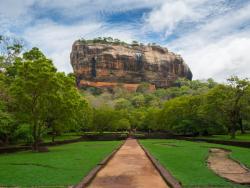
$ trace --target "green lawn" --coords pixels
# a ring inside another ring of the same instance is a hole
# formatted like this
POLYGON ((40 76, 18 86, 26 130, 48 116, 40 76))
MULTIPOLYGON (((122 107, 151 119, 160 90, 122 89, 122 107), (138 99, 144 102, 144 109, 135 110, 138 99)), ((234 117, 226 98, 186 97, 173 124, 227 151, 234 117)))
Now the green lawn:
POLYGON ((249 167, 250 167, 250 149, 237 147, 220 145, 201 142, 195 142, 176 140, 139 140, 160 162, 164 166, 180 181, 181 181, 184 187, 228 187, 245 187, 243 186, 236 186, 222 178, 219 177, 206 167, 206 161, 208 153, 210 147, 217 147, 224 148, 232 150, 232 154, 231 157, 240 161, 249 167))
POLYGON ((206 136, 202 137, 196 137, 199 138, 212 139, 216 140, 220 140, 233 141, 249 141, 250 143, 250 133, 242 134, 239 133, 237 134, 235 139, 231 139, 229 135, 216 135, 210 136, 204 137, 206 136))
POLYGON ((0 155, 0 186, 23 186, 63 186, 72 185, 77 183, 99 162, 106 156, 111 153, 114 148, 118 146, 121 142, 117 141, 98 141, 92 142, 81 142, 59 146, 49 148, 50 152, 44 153, 34 153, 30 151, 14 153, 12 154, 4 154, 0 155))

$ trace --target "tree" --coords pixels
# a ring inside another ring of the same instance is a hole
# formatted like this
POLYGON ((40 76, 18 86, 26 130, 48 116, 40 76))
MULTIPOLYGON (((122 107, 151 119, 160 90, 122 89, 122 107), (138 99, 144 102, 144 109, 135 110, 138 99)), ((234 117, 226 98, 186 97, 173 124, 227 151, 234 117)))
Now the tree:
POLYGON ((215 86, 219 84, 216 82, 211 78, 210 78, 206 80, 208 81, 207 82, 208 86, 210 89, 215 87, 215 86))
POLYGON ((231 97, 232 103, 232 109, 230 110, 230 114, 231 132, 231 138, 235 138, 235 134, 238 124, 240 127, 243 134, 244 132, 244 131, 242 123, 242 116, 244 105, 242 102, 242 100, 244 96, 246 93, 246 91, 249 86, 249 81, 246 79, 239 79, 239 78, 235 76, 228 79, 231 97))
POLYGON ((118 39, 114 39, 113 43, 114 41, 114 44, 120 44, 122 42, 118 39))
POLYGON ((14 123, 15 125, 15 120, 12 114, 8 113, 6 110, 4 105, 2 101, 0 101, 0 139, 3 140, 4 144, 8 144, 9 142, 9 140, 15 130, 14 123))
POLYGON ((48 131, 48 127, 53 132, 58 132, 73 126, 78 126, 84 122, 88 113, 85 111, 88 106, 87 102, 83 98, 78 92, 75 86, 75 82, 72 76, 67 76, 63 73, 58 73, 55 68, 51 60, 47 59, 38 48, 34 48, 28 52, 24 53, 22 58, 18 58, 12 67, 15 69, 15 74, 11 83, 11 93, 14 100, 12 105, 15 109, 15 115, 20 122, 21 123, 26 123, 30 125, 32 130, 33 144, 33 149, 38 150, 39 143, 42 139, 42 135, 48 131))
POLYGON ((242 118, 240 123, 241 133, 245 133, 245 129, 249 128, 248 129, 249 131, 250 127, 250 86, 248 86, 245 91, 244 97, 242 99, 241 104, 242 102, 242 107, 241 118, 242 118))
POLYGON ((151 93, 150 86, 150 84, 148 83, 141 83, 136 90, 136 92, 145 94, 146 93, 151 93))
POLYGON ((131 129, 139 129, 141 128, 144 121, 145 115, 145 109, 141 108, 136 108, 138 109, 134 109, 129 112, 129 119, 131 127, 131 129))
POLYGON ((114 121, 114 110, 108 107, 102 107, 98 109, 94 109, 93 124, 93 130, 97 131, 101 133, 105 131, 111 131, 115 130, 115 127, 112 126, 112 121, 114 121))
POLYGON ((130 130, 131 126, 130 128, 130 123, 128 119, 124 118, 120 118, 122 119, 119 119, 115 121, 114 121, 116 128, 116 130, 122 131, 126 131, 130 130))
POLYGON ((12 100, 12 97, 10 96, 9 89, 9 85, 7 82, 7 78, 5 74, 6 73, 0 72, 0 140, 1 140, 5 143, 3 144, 8 144, 10 139, 14 137, 13 136, 16 126, 16 121, 11 111, 11 106, 9 106, 9 104, 12 100))
POLYGON ((44 118, 48 111, 48 104, 52 101, 48 101, 51 97, 53 89, 56 70, 52 63, 52 61, 48 59, 40 52, 38 48, 34 48, 31 50, 23 54, 23 58, 15 62, 15 65, 17 70, 17 74, 14 79, 11 85, 11 91, 13 96, 15 100, 16 115, 21 121, 26 122, 30 124, 32 128, 32 134, 34 142, 33 147, 34 150, 38 150, 38 145, 41 138, 42 131, 45 127, 45 122, 44 118))
POLYGON ((2 36, 0 34, 0 71, 2 67, 3 68, 6 68, 12 64, 14 63, 15 59, 19 56, 23 49, 24 43, 23 45, 23 41, 20 40, 12 37, 2 36))
POLYGON ((139 46, 139 45, 138 41, 134 41, 136 40, 132 41, 132 46, 139 46))
POLYGON ((146 94, 145 96, 144 94, 145 101, 145 105, 148 107, 157 107, 161 106, 161 104, 160 99, 155 96, 156 95, 150 94, 146 94))
POLYGON ((171 131, 175 133, 180 133, 185 135, 188 134, 196 135, 197 134, 201 134, 208 128, 201 125, 203 125, 202 120, 198 114, 198 111, 203 102, 203 100, 202 96, 183 96, 167 101, 164 105, 164 107, 159 116, 159 121, 162 127, 167 131, 171 131))
POLYGON ((152 130, 154 131, 159 130, 163 130, 161 126, 160 127, 159 119, 159 115, 161 111, 161 109, 153 107, 149 107, 151 108, 148 108, 145 114, 145 117, 142 124, 141 129, 145 130, 149 132, 152 130))
POLYGON ((249 81, 246 79, 240 79, 237 77, 232 77, 228 79, 228 85, 219 85, 214 88, 208 93, 207 98, 210 111, 216 111, 221 117, 217 121, 221 119, 226 126, 227 124, 228 131, 230 134, 232 139, 236 138, 235 137, 235 134, 237 130, 240 126, 244 126, 240 123, 242 123, 242 118, 244 113, 244 109, 250 104, 244 104, 244 95, 245 97, 247 93, 246 91, 249 86, 249 81))
POLYGON ((65 130, 69 130, 71 129, 78 130, 82 128, 86 125, 88 126, 89 120, 85 118, 87 118, 91 109, 89 109, 87 101, 82 97, 78 91, 75 86, 75 82, 74 77, 70 76, 71 75, 67 76, 63 73, 58 73, 54 76, 53 85, 53 90, 49 91, 52 93, 48 97, 49 102, 48 105, 48 112, 50 113, 45 114, 44 118, 46 122, 46 126, 51 129, 52 135, 52 142, 54 142, 55 135, 64 131, 65 130), (87 107, 89 111, 84 111, 87 107))
POLYGON ((124 98, 119 98, 115 100, 115 108, 116 110, 127 109, 131 109, 133 107, 130 101, 124 98))
POLYGON ((135 107, 137 108, 142 107, 145 105, 145 100, 144 95, 140 94, 138 95, 136 95, 131 99, 132 103, 134 106, 135 107))

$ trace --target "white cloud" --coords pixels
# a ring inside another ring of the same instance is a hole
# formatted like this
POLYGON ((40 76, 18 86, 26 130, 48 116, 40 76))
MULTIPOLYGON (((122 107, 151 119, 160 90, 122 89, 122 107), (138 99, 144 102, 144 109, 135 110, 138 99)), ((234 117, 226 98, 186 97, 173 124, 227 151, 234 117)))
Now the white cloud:
POLYGON ((69 26, 59 25, 55 23, 46 21, 47 22, 40 23, 32 27, 27 28, 24 32, 23 36, 25 40, 29 41, 31 47, 35 46, 40 48, 44 52, 45 52, 47 56, 53 60, 57 68, 61 71, 69 72, 72 70, 71 66, 69 62, 70 54, 71 47, 74 41, 85 35, 89 33, 93 33, 101 27, 101 23, 84 23, 76 25, 69 26))
POLYGON ((12 0, 0 0, 0 5, 1 3, 0 10, 0 15, 10 19, 16 18, 21 16, 25 14, 30 6, 32 5, 34 1, 32 0, 24 0, 20 1, 12 0))
POLYGON ((104 0, 93 0, 95 1, 87 0, 70 0, 72 1, 64 0, 60 0, 60 3, 58 3, 58 0, 39 0, 41 1, 37 2, 39 6, 43 8, 58 9, 62 10, 62 14, 75 17, 83 15, 88 15, 90 16, 94 14, 94 15, 98 12, 110 12, 108 13, 125 11, 143 8, 151 8, 156 6, 161 5, 164 0, 153 0, 155 1, 149 0, 120 0, 116 1, 104 0))
POLYGON ((1 26, 0 31, 1 34, 11 35, 15 34, 9 30, 14 27, 18 28, 18 32, 22 33, 22 37, 29 43, 30 47, 36 46, 40 48, 47 56, 53 60, 59 71, 71 72, 72 68, 70 64, 70 56, 71 47, 74 41, 82 37, 87 38, 91 38, 99 36, 111 36, 128 42, 138 38, 136 38, 136 32, 133 32, 133 26, 124 26, 108 24, 102 21, 101 12, 104 14, 112 14, 113 12, 117 12, 152 6, 158 4, 163 0, 157 0, 153 2, 149 0, 143 0, 129 1, 125 0, 115 1, 111 3, 107 0, 99 0, 95 1, 83 0, 74 0, 70 1, 66 0, 40 0, 41 1, 33 0, 23 0, 25 1, 13 0, 6 1, 4 0, 0 0, 1 5, 0 8, 0 22, 1 26), (74 18, 80 17, 80 22, 69 24, 60 24, 53 21, 49 18, 46 20, 37 19, 36 14, 39 17, 40 12, 45 10, 52 11, 52 10, 58 12, 65 17, 74 18))
POLYGON ((186 22, 197 21, 207 16, 207 12, 205 11, 204 6, 202 7, 200 6, 205 4, 208 0, 166 0, 164 4, 161 6, 154 9, 145 17, 146 27, 153 30, 157 32, 159 32, 164 31, 165 35, 166 36, 170 35, 178 25, 182 22, 186 22))
POLYGON ((100 36, 111 36, 128 42, 138 38, 136 38, 136 32, 133 32, 133 26, 125 26, 108 24, 102 21, 106 14, 112 14, 115 12, 120 12, 140 8, 144 8, 158 5, 164 0, 157 0, 153 2, 150 0, 141 0, 131 1, 123 0, 111 2, 107 0, 98 0, 94 1, 84 0, 74 0, 70 1, 66 0, 25 0, 21 1, 17 0, 8 0, 10 1, 0 0, 0 25, 1 23, 0 33, 3 33, 7 35, 13 35, 13 33, 9 30, 13 28, 18 28, 18 34, 21 33, 23 38, 29 43, 30 47, 37 46, 50 58, 52 58, 56 66, 60 71, 71 72, 72 68, 70 64, 70 56, 71 47, 74 41, 82 37, 89 38, 100 36), (39 18, 40 13, 45 10, 49 12, 55 11, 66 18, 79 18, 79 22, 70 24, 56 23, 48 16, 47 20, 39 18))
POLYGON ((34 0, 24 0, 20 1, 12 0, 0 0, 0 25, 1 25, 0 29, 0 33, 8 32, 8 29, 13 26, 17 27, 17 26, 21 24, 25 24, 29 22, 29 21, 33 19, 27 15, 30 6, 33 4, 34 0))
POLYGON ((250 30, 249 26, 250 20, 250 3, 245 3, 244 7, 238 8, 229 5, 228 0, 216 0, 212 1, 206 0, 123 0, 116 1, 104 0, 74 0, 70 1, 66 0, 0 0, 0 33, 19 34, 30 43, 30 46, 36 46, 42 49, 46 55, 54 60, 55 64, 60 71, 70 72, 72 70, 69 60, 72 42, 81 37, 90 38, 100 36, 110 36, 127 41, 136 40, 148 42, 147 39, 151 42, 158 42, 157 40, 162 38, 162 33, 164 34, 163 41, 171 34, 176 34, 179 38, 172 40, 172 42, 165 45, 173 51, 181 54, 191 68, 195 79, 201 79, 211 77, 221 81, 233 74, 249 77, 250 73, 250 55, 247 51, 250 47, 250 30), (123 12, 131 10, 141 9, 142 8, 148 8, 153 9, 148 13, 144 13, 143 18, 124 25, 104 22, 106 17, 118 12, 123 12), (57 23, 53 21, 53 16, 48 13, 55 13, 55 18, 59 14, 62 19, 57 23), (40 18, 42 11, 47 11, 49 16, 43 15, 40 18), (64 18, 70 20, 72 19, 72 23, 64 23, 64 18), (156 35, 156 39, 151 37, 156 35))
POLYGON ((94 1, 88 0, 27 0, 0 0, 0 33, 3 33, 14 27, 26 26, 29 24, 33 24, 40 20, 42 14, 43 18, 47 16, 48 19, 53 19, 53 13, 60 17, 62 22, 66 19, 71 19, 72 22, 75 19, 88 22, 93 21, 102 21, 106 15, 111 15, 114 13, 144 8, 150 8, 155 7, 161 5, 164 0, 124 0, 114 1, 110 2, 110 0, 96 0, 94 1), (43 14, 45 11, 47 15, 43 14))
POLYGON ((92 20, 102 20, 104 15, 110 15, 114 13, 128 11, 137 9, 148 8, 152 8, 161 5, 165 0, 153 0, 155 1, 147 0, 121 0, 117 1, 103 0, 57 0, 0 0, 0 20, 4 18, 10 19, 9 20, 10 25, 13 20, 20 22, 28 22, 24 19, 28 19, 30 21, 37 16, 41 16, 41 12, 47 11, 49 17, 51 13, 55 13, 61 16, 65 19, 69 18, 73 19, 76 18, 89 21, 92 20))
POLYGON ((222 81, 233 75, 237 75, 243 77, 249 77, 250 73, 249 69, 250 65, 250 56, 249 52, 250 46, 250 37, 232 36, 216 42, 203 45, 205 46, 201 48, 194 48, 190 50, 183 51, 183 56, 187 63, 188 62, 194 75, 195 79, 199 78, 199 79, 212 77, 217 80, 222 81))
POLYGON ((250 77, 250 69, 248 68, 250 65, 250 55, 248 51, 250 47, 250 28, 246 28, 242 30, 238 29, 250 21, 250 4, 235 11, 231 11, 226 14, 220 16, 209 20, 197 30, 183 35, 178 39, 167 45, 172 49, 179 52, 190 66, 195 79, 200 79, 212 77, 221 82, 232 75, 238 75, 244 77, 250 77))

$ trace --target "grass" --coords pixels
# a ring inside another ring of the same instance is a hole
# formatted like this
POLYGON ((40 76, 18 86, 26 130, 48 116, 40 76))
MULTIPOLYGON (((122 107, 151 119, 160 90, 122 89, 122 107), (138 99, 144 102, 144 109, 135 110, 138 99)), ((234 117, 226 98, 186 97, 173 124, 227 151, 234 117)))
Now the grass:
POLYGON ((141 143, 151 152, 153 156, 158 159, 161 164, 172 173, 174 177, 181 181, 184 187, 203 187, 201 188, 210 187, 245 187, 243 186, 233 184, 218 176, 209 169, 206 164, 206 160, 208 156, 209 148, 214 147, 218 147, 232 150, 231 157, 240 161, 247 166, 250 167, 250 150, 246 148, 235 147, 199 142, 195 142, 176 140, 140 140, 141 143))
POLYGON ((229 135, 216 135, 204 137, 196 137, 199 138, 212 139, 216 140, 220 140, 233 141, 249 141, 250 143, 250 133, 242 134, 239 133, 237 134, 235 139, 231 139, 229 135))
POLYGON ((81 142, 59 146, 49 148, 50 152, 44 153, 34 153, 30 151, 14 153, 12 154, 4 154, 0 155, 0 186, 16 186, 20 187, 35 186, 51 186, 49 187, 58 186, 67 186, 76 184, 99 162, 106 156, 111 153, 113 149, 119 145, 120 141, 98 141, 92 142, 81 142))

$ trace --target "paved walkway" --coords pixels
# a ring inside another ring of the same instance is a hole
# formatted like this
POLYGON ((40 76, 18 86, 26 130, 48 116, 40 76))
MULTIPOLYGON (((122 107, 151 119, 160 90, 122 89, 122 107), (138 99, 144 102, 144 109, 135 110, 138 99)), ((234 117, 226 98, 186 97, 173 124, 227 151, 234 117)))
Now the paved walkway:
POLYGON ((168 187, 163 179, 137 142, 137 140, 131 139, 126 141, 120 149, 108 163, 105 167, 98 172, 97 175, 87 188, 168 188, 168 187))
POLYGON ((208 158, 208 163, 210 168, 217 174, 225 178, 240 184, 250 184, 250 170, 241 164, 233 160, 229 157, 230 151, 228 151, 218 148, 213 148, 211 149, 210 150, 210 154, 208 158))

